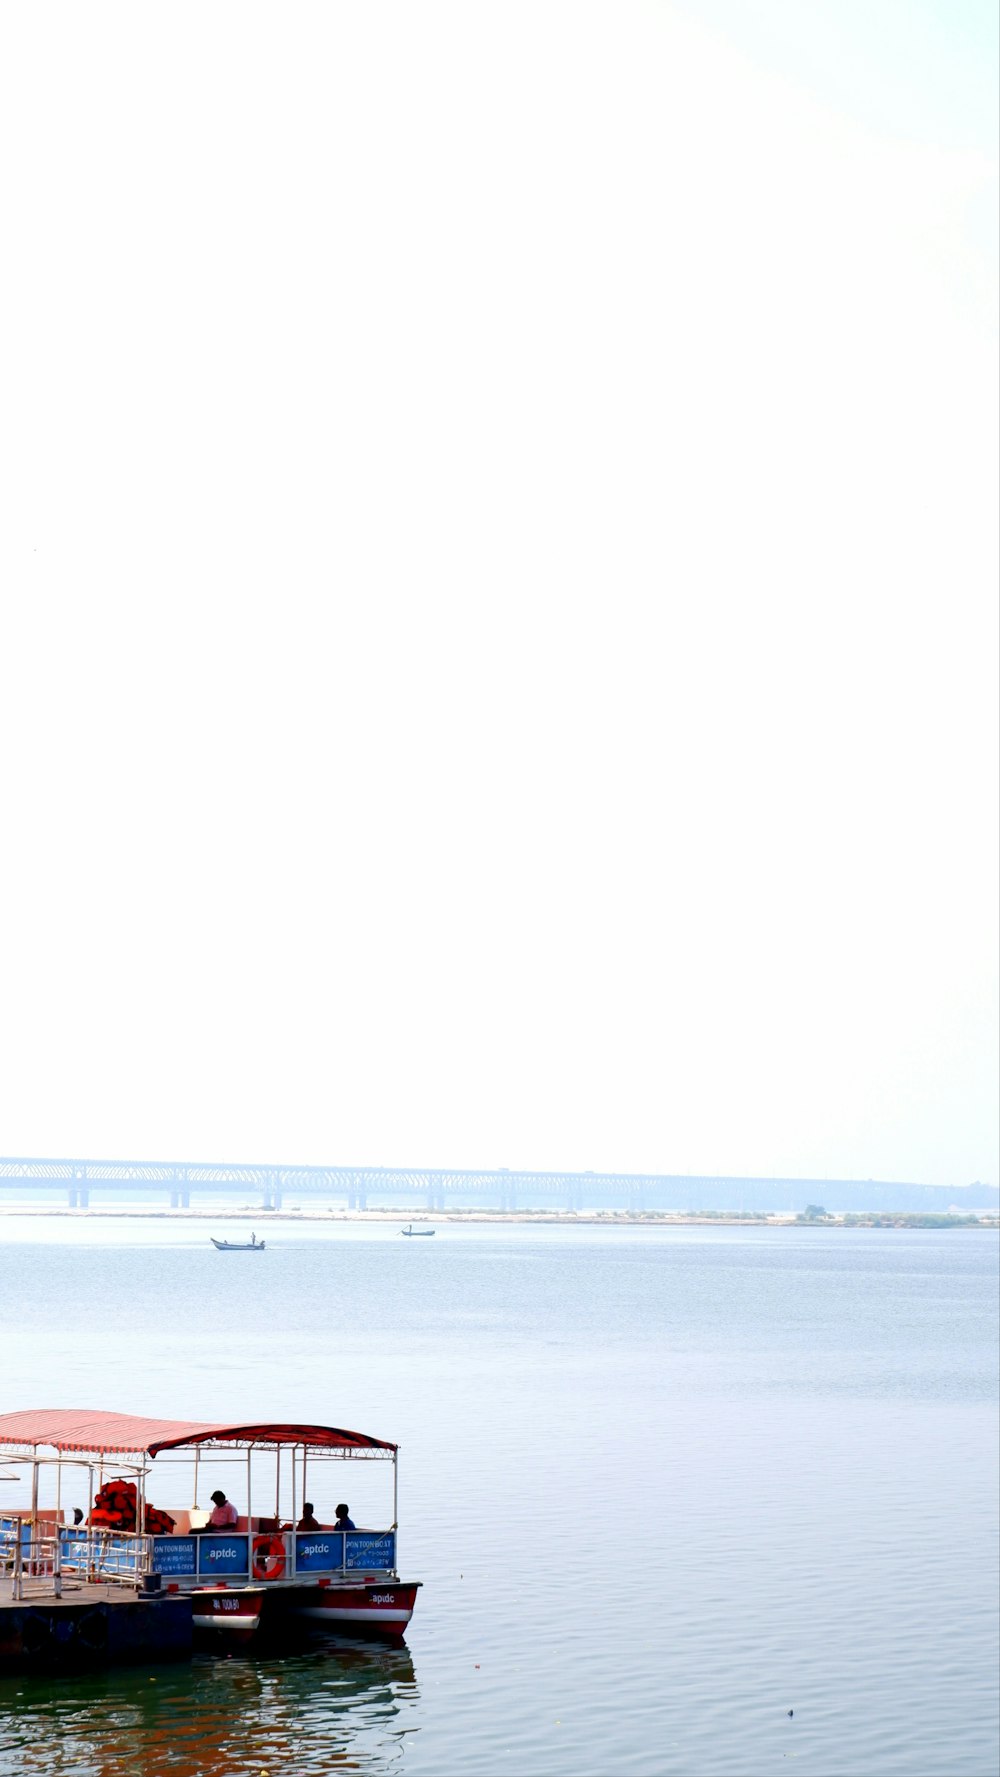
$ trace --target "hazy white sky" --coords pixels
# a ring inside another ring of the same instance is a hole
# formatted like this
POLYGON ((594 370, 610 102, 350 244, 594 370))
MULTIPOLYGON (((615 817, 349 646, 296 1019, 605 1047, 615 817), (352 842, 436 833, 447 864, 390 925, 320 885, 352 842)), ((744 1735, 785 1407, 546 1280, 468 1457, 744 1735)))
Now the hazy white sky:
POLYGON ((2 21, 2 671, 0 675, 0 1152, 712 1171, 997 1180, 996 35, 993 0, 764 0, 139 6, 15 3, 2 21))

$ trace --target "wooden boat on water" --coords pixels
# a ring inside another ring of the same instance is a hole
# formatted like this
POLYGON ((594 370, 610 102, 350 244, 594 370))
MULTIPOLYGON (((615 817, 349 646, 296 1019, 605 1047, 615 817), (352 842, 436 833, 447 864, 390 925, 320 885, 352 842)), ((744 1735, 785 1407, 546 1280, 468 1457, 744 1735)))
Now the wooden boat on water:
POLYGON ((262 1240, 258 1243, 254 1232, 250 1242, 232 1242, 225 1240, 219 1240, 214 1237, 210 1237, 213 1246, 220 1251, 254 1251, 261 1252, 266 1249, 266 1241, 262 1240))
POLYGON ((185 1654, 184 1634, 219 1650, 261 1642, 280 1646, 309 1626, 401 1638, 412 1616, 419 1582, 401 1582, 397 1567, 398 1448, 390 1442, 333 1426, 289 1423, 215 1424, 158 1420, 116 1413, 56 1409, 0 1414, 0 1453, 4 1462, 28 1474, 31 1506, 0 1513, 0 1671, 96 1657, 107 1662, 185 1654), (385 1529, 294 1528, 306 1499, 321 1498, 344 1460, 392 1463, 391 1521, 385 1529), (210 1529, 208 1509, 197 1505, 235 1464, 233 1490, 246 1495, 246 1511, 230 1529, 210 1529), (186 1471, 188 1507, 152 1505, 151 1486, 159 1495, 179 1466, 186 1471), (87 1483, 89 1506, 82 1524, 67 1524, 61 1502, 87 1483), (11 1609, 5 1608, 5 1575, 11 1609))
POLYGON ((436 1233, 436 1229, 428 1227, 422 1228, 413 1228, 412 1223, 401 1230, 402 1235, 406 1237, 425 1237, 432 1236, 436 1233))

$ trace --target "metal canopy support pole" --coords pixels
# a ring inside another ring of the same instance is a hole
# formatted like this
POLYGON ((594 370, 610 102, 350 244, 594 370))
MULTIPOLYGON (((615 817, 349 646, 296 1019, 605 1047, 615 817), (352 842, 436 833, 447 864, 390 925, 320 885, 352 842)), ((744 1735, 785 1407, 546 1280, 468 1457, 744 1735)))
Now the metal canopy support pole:
POLYGON ((274 1514, 276 1522, 276 1529, 280 1518, 280 1464, 281 1448, 279 1443, 276 1447, 275 1510, 274 1514))
POLYGON ((146 1491, 147 1469, 145 1456, 139 1472, 137 1530, 142 1541, 136 1544, 136 1574, 152 1572, 152 1543, 146 1541, 146 1514, 147 1510, 146 1491))
POLYGON ((393 1537, 394 1541, 393 1554, 393 1568, 398 1571, 398 1447, 393 1454, 393 1537))
POLYGON ((248 1546, 252 1552, 252 1536, 253 1532, 252 1521, 251 1474, 252 1446, 247 1449, 247 1526, 248 1536, 251 1540, 248 1546))
POLYGON ((196 1445, 194 1453, 194 1470, 193 1493, 192 1509, 197 1509, 198 1505, 199 1457, 200 1459, 200 1446, 196 1445))
POLYGON ((291 1574, 294 1579, 296 1571, 297 1536, 296 1528, 297 1520, 296 1493, 296 1473, 295 1446, 293 1444, 291 1452, 292 1464, 292 1489, 291 1498, 292 1502, 290 1547, 291 1551, 291 1574))
POLYGON ((31 1531, 32 1541, 37 1540, 38 1530, 37 1526, 38 1508, 38 1493, 39 1461, 36 1450, 33 1456, 32 1469, 31 1512, 31 1531))
POLYGON ((88 1580, 96 1577, 94 1558, 94 1531, 91 1521, 93 1509, 94 1487, 94 1472, 93 1465, 88 1463, 88 1503, 86 1553, 86 1576, 88 1580))

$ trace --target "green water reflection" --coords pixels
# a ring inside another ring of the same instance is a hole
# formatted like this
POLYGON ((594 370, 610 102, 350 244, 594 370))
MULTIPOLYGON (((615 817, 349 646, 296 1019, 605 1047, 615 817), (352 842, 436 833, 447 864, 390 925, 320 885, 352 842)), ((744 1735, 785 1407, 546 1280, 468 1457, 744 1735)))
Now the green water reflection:
POLYGON ((167 1773, 174 1777, 261 1777, 296 1777, 296 1773, 391 1772, 401 1763, 403 1736, 415 1730, 414 1708, 419 1696, 412 1658, 405 1647, 325 1639, 308 1651, 278 1659, 197 1657, 193 1663, 46 1679, 8 1680, 0 1685, 0 1773, 117 1777, 167 1773))

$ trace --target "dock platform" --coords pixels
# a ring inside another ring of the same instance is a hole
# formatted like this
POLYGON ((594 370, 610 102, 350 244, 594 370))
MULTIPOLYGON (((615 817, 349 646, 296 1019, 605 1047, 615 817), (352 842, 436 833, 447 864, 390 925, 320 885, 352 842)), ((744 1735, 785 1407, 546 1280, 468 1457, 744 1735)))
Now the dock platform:
POLYGON ((64 1581, 62 1596, 36 1594, 19 1602, 0 1602, 0 1676, 61 1667, 114 1665, 189 1659, 192 1651, 192 1599, 172 1592, 143 1597, 114 1585, 64 1581))

